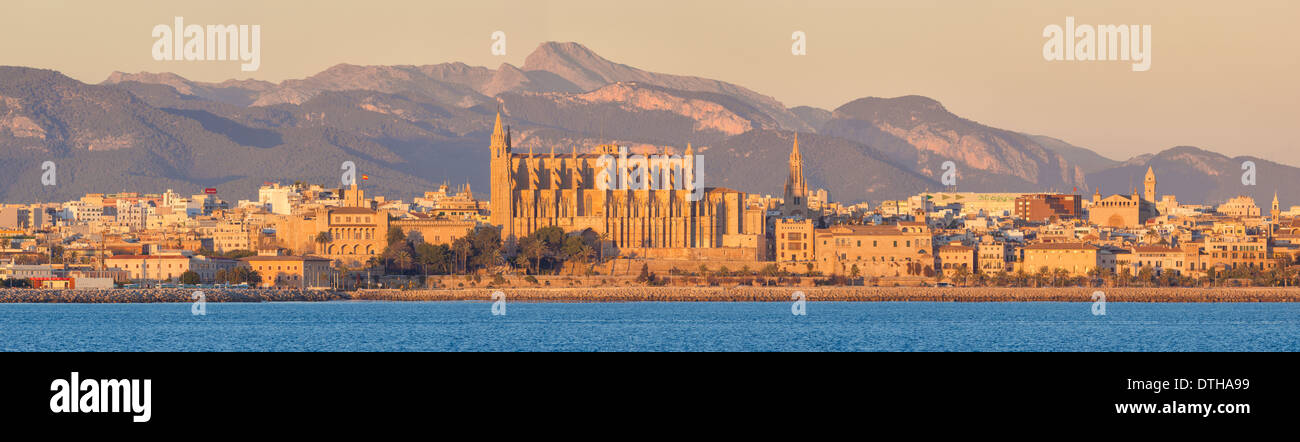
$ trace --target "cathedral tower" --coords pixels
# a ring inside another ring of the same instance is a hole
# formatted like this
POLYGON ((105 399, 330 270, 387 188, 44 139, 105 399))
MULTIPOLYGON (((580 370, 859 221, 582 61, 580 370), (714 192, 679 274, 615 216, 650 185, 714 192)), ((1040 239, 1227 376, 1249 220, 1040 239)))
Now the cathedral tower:
POLYGON ((491 184, 490 189, 491 195, 490 205, 491 209, 490 223, 502 227, 502 239, 507 238, 513 234, 510 220, 513 212, 513 202, 511 196, 512 183, 511 146, 509 127, 503 127, 500 111, 498 110, 490 144, 490 176, 491 184))

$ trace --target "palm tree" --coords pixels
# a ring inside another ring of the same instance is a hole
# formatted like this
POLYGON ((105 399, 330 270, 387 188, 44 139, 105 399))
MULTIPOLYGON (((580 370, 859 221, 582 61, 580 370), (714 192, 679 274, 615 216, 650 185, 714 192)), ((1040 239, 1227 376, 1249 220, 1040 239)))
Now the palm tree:
POLYGON ((598 235, 599 246, 598 251, 599 256, 598 261, 603 263, 603 252, 605 247, 605 243, 610 240, 611 235, 607 232, 603 232, 598 235))
MULTIPOLYGON (((588 245, 584 245, 580 250, 580 256, 582 257, 582 261, 586 262, 590 262, 592 258, 597 252, 588 245)), ((592 267, 594 267, 594 263, 587 267, 589 268, 588 272, 590 272, 592 267)))
POLYGON ((412 258, 407 251, 399 249, 393 253, 392 259, 397 265, 399 270, 405 273, 409 269, 412 258))
POLYGON ((453 242, 452 246, 457 258, 457 264, 459 264, 459 270, 457 271, 463 272, 467 271, 467 266, 468 258, 472 250, 472 246, 466 238, 462 237, 453 242))
POLYGON ((534 271, 533 274, 538 274, 540 271, 540 262, 546 246, 539 241, 531 238, 525 237, 520 242, 521 254, 529 260, 533 262, 534 271))
POLYGON ((332 235, 327 231, 320 231, 314 238, 314 242, 318 245, 320 249, 318 253, 324 254, 324 250, 325 244, 329 243, 332 239, 332 235))

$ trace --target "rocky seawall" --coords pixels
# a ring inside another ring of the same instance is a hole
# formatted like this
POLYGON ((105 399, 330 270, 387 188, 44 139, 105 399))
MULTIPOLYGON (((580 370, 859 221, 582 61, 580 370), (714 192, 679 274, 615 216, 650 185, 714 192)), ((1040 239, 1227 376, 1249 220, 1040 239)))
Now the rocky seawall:
POLYGON ((365 300, 396 301, 494 301, 493 293, 500 290, 510 302, 789 302, 802 292, 806 301, 841 301, 864 302, 891 301, 954 302, 1094 302, 1093 292, 1103 292, 1106 302, 1300 302, 1300 288, 957 288, 871 287, 596 287, 592 288, 519 288, 485 289, 385 290, 363 290, 352 292, 341 292, 322 290, 222 289, 94 289, 60 290, 0 289, 0 303, 131 303, 194 302, 193 293, 202 291, 206 302, 263 302, 365 300))
POLYGON ((194 293, 202 291, 204 302, 265 302, 288 301, 326 301, 351 299, 347 294, 338 292, 313 290, 229 289, 172 289, 70 289, 64 290, 0 289, 0 303, 148 303, 171 302, 195 302, 194 293))
POLYGON ((709 287, 599 287, 595 288, 549 288, 449 290, 362 290, 352 294, 352 299, 369 300, 441 301, 493 301, 492 294, 498 290, 505 294, 508 301, 531 302, 641 302, 645 301, 690 302, 791 302, 797 292, 804 293, 806 301, 916 301, 939 302, 1020 302, 1037 301, 1060 302, 1094 302, 1093 292, 1103 292, 1106 302, 1300 302, 1300 288, 984 288, 855 287, 741 287, 731 288, 709 287))

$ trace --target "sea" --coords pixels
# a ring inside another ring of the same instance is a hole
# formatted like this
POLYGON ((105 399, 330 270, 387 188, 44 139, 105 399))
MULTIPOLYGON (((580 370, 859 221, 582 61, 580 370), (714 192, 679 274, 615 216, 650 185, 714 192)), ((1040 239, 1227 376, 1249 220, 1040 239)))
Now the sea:
POLYGON ((196 352, 257 351, 747 351, 963 351, 1295 351, 1300 349, 1300 303, 1107 303, 1102 310, 1090 303, 1038 302, 1003 303, 901 302, 809 302, 805 304, 752 302, 507 303, 477 302, 417 302, 339 301, 325 302, 207 303, 200 309, 191 304, 0 304, 0 349, 7 351, 179 351, 196 352))

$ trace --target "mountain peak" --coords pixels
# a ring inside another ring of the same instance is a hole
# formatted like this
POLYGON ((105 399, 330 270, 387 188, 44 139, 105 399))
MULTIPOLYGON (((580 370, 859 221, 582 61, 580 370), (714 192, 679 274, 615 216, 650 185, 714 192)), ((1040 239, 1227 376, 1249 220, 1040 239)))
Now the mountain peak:
POLYGON ((576 42, 557 42, 551 41, 542 43, 529 55, 529 59, 535 56, 539 57, 550 56, 561 56, 583 58, 591 58, 600 59, 602 58, 585 46, 576 42))
POLYGON ((939 101, 928 97, 917 95, 907 95, 892 98, 874 97, 864 97, 849 102, 835 109, 835 113, 849 116, 862 117, 869 114, 874 114, 886 109, 893 112, 902 111, 951 114, 939 101))

